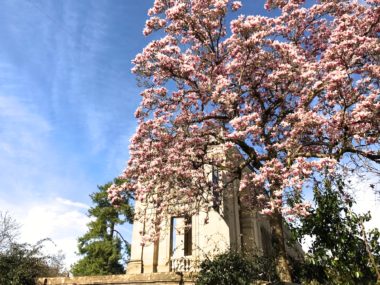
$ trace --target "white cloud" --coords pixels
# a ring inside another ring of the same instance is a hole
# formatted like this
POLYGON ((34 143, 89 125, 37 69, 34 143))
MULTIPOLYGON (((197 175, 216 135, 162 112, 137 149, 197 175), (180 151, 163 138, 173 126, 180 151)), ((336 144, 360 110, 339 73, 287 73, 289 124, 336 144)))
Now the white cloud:
POLYGON ((8 211, 13 218, 21 225, 20 232, 20 240, 24 242, 33 243, 45 238, 51 238, 56 245, 56 247, 51 243, 46 243, 48 250, 54 253, 61 249, 66 256, 66 264, 69 265, 79 258, 75 254, 77 243, 77 238, 86 231, 89 220, 86 214, 89 207, 82 202, 67 198, 68 193, 77 189, 84 189, 89 188, 89 184, 76 167, 70 168, 70 162, 66 160, 66 168, 62 166, 59 158, 56 154, 55 148, 50 138, 52 127, 48 120, 34 111, 34 106, 9 95, 0 94, 0 158, 0 190, 0 211, 8 211))
POLYGON ((1 124, 0 133, 1 138, 0 149, 0 153, 2 157, 15 158, 33 158, 36 153, 45 148, 44 141, 48 136, 52 128, 49 123, 40 116, 30 110, 30 106, 23 102, 21 102, 14 97, 0 94, 0 120, 1 124))
POLYGON ((87 7, 91 13, 82 13, 82 5, 66 2, 61 5, 38 5, 39 10, 27 3, 23 6, 7 0, 3 10, 6 43, 0 51, 0 211, 7 210, 22 224, 20 238, 29 242, 34 242, 42 238, 49 237, 66 253, 68 265, 77 258, 74 253, 77 245, 76 239, 86 231, 88 193, 96 191, 96 185, 105 183, 121 171, 127 152, 127 140, 120 136, 120 130, 128 131, 129 123, 125 123, 124 115, 129 104, 122 104, 119 94, 126 94, 128 85, 123 76, 129 74, 129 67, 121 71, 116 67, 128 65, 120 64, 119 56, 109 61, 110 42, 109 33, 113 20, 106 11, 107 4, 98 2, 87 7), (58 19, 51 21, 47 19, 41 20, 46 14, 58 19), (27 47, 20 44, 26 40, 30 43, 27 47))
POLYGON ((67 268, 79 258, 75 253, 77 249, 77 238, 84 234, 87 229, 87 224, 90 220, 84 209, 88 207, 84 204, 59 197, 51 199, 30 201, 26 201, 20 204, 12 205, 5 201, 0 201, 0 205, 3 211, 8 211, 11 216, 20 224, 20 241, 31 243, 35 243, 41 239, 50 238, 55 244, 47 242, 45 245, 48 252, 53 253, 57 253, 60 249, 67 256, 65 261, 67 268))
POLYGON ((104 113, 98 112, 92 109, 93 108, 89 108, 84 112, 86 119, 86 123, 88 134, 91 144, 91 149, 92 153, 97 153, 102 150, 104 150, 107 146, 107 140, 106 131, 109 126, 107 123, 107 117, 104 113))
POLYGON ((88 205, 83 203, 71 201, 71 200, 66 199, 58 197, 57 199, 56 197, 57 202, 59 202, 65 205, 70 206, 71 206, 84 209, 88 209, 89 207, 88 205))
POLYGON ((369 173, 362 176, 351 176, 352 191, 352 195, 354 196, 356 203, 354 206, 354 211, 360 213, 371 212, 372 220, 366 223, 367 228, 372 228, 376 227, 380 229, 380 201, 379 197, 380 189, 380 185, 378 182, 379 178, 374 174, 369 173))

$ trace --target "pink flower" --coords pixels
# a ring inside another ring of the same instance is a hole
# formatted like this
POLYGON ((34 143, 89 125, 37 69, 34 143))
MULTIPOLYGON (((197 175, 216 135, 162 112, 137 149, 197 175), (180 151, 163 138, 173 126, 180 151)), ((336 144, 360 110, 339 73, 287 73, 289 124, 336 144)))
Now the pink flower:
POLYGON ((267 215, 272 215, 273 213, 274 212, 270 209, 263 209, 261 212, 262 214, 267 215))
MULTIPOLYGON (((263 214, 280 213, 291 218, 308 214, 310 205, 303 202, 289 207, 286 202, 287 197, 302 196, 305 186, 316 177, 333 172, 341 159, 349 160, 350 156, 345 154, 355 153, 363 159, 373 160, 379 147, 380 128, 378 115, 380 111, 378 81, 380 70, 373 57, 379 50, 377 31, 378 12, 376 7, 356 1, 320 1, 311 7, 302 0, 266 0, 265 9, 278 9, 278 16, 272 18, 258 15, 237 16, 234 20, 227 14, 242 7, 241 1, 215 0, 155 0, 144 31, 147 35, 160 28, 165 37, 151 41, 135 58, 133 70, 147 86, 141 94, 142 100, 136 112, 138 127, 131 140, 128 167, 125 173, 137 201, 150 203, 157 211, 156 224, 169 215, 209 211, 212 200, 210 178, 205 173, 209 165, 218 165, 226 175, 220 182, 240 179, 240 194, 243 202, 252 207, 264 207, 263 214), (181 206, 173 207, 170 200, 181 206), (230 26, 231 35, 224 23, 230 26)), ((108 192, 111 200, 118 204, 124 189, 116 188, 108 192)), ((220 188, 221 195, 230 188, 220 188)), ((369 0, 374 3, 380 0, 369 0)))
POLYGON ((234 1, 231 6, 231 8, 234 12, 235 11, 239 9, 243 6, 242 5, 241 1, 234 1))

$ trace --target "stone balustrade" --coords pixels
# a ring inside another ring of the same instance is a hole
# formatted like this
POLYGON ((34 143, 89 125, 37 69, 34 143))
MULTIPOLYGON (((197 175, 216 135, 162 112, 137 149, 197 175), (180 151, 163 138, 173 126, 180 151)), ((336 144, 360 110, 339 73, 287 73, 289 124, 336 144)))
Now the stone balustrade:
POLYGON ((170 270, 173 272, 191 272, 196 271, 194 267, 194 264, 192 256, 183 256, 181 257, 172 257, 171 259, 171 263, 170 270))

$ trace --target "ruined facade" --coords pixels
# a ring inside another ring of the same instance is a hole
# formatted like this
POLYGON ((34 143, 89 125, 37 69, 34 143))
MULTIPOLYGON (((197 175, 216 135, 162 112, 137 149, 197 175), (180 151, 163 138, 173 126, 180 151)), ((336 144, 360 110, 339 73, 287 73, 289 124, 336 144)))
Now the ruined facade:
MULTIPOLYGON (((213 206, 208 214, 201 212, 191 217, 168 217, 162 227, 158 241, 146 244, 142 243, 141 234, 147 226, 148 220, 136 221, 133 226, 131 249, 131 259, 127 267, 127 274, 162 272, 195 272, 203 259, 231 250, 239 252, 243 251, 259 255, 268 255, 273 250, 272 246, 271 231, 268 218, 256 211, 244 206, 240 201, 239 184, 237 180, 225 189, 219 203, 213 206)), ((210 179, 217 180, 213 182, 218 183, 220 179, 224 179, 223 174, 210 167, 210 179)), ((288 249, 289 254, 295 257, 302 256, 302 249, 298 244, 288 249)), ((135 207, 148 207, 137 202, 135 207)))

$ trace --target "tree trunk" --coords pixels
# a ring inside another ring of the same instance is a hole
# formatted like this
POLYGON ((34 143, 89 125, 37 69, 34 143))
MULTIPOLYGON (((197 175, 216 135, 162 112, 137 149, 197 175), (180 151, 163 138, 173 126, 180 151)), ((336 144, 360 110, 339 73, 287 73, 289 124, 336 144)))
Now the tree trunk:
POLYGON ((110 241, 114 240, 113 239, 115 224, 116 223, 112 222, 110 224, 110 231, 108 235, 107 234, 107 239, 110 241))
POLYGON ((377 263, 376 262, 372 253, 371 248, 369 244, 367 239, 367 235, 364 224, 363 219, 360 219, 359 222, 359 226, 360 224, 362 238, 365 245, 365 248, 370 262, 376 274, 377 280, 376 284, 379 285, 380 285, 380 274, 377 263))
POLYGON ((275 251, 276 263, 276 271, 279 278, 281 282, 292 282, 288 258, 286 253, 285 244, 285 240, 283 228, 283 219, 281 214, 277 210, 270 218, 270 224, 272 232, 273 246, 275 251))

